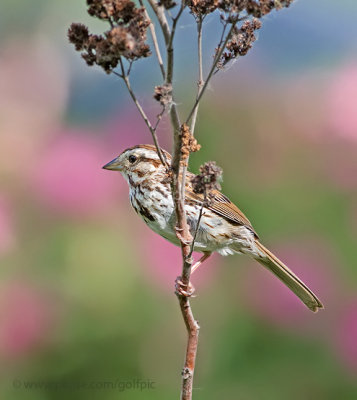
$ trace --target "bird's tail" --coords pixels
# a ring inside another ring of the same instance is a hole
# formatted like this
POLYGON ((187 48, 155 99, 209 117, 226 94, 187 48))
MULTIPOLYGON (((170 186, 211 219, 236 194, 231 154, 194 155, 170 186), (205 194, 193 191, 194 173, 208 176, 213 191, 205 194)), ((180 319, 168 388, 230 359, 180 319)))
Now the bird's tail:
POLYGON ((317 312, 319 308, 324 308, 323 305, 317 297, 296 275, 273 254, 258 241, 255 242, 262 256, 255 259, 265 267, 274 273, 285 285, 294 292, 311 311, 317 312))

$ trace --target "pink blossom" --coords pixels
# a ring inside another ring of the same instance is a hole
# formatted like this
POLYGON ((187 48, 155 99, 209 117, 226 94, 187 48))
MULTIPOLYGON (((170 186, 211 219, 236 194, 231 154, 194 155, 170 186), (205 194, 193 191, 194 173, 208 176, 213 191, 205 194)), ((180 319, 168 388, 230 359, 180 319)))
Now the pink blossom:
POLYGON ((45 295, 27 283, 18 281, 14 281, 2 286, 0 293, 0 351, 4 357, 15 358, 25 355, 35 347, 43 343, 48 334, 53 321, 49 305, 49 298, 45 295))
POLYGON ((22 178, 25 163, 27 168, 37 156, 39 149, 43 143, 44 138, 56 122, 62 116, 65 109, 68 96, 69 83, 68 74, 68 66, 58 46, 53 46, 45 36, 36 35, 30 38, 19 37, 3 43, 0 61, 0 134, 1 168, 12 174, 12 180, 16 177, 22 178), (26 65, 26 73, 23 72, 26 65))
POLYGON ((59 135, 49 143, 42 154, 38 156, 38 161, 33 172, 33 193, 47 206, 59 212, 74 215, 88 215, 105 210, 108 204, 114 204, 118 197, 118 191, 124 184, 115 174, 102 170, 102 166, 109 161, 107 151, 104 151, 101 141, 89 136, 89 133, 67 132, 65 134, 59 135))
POLYGON ((333 78, 328 88, 326 96, 326 113, 325 113, 329 126, 335 133, 341 137, 355 141, 357 141, 357 114, 356 110, 357 88, 357 62, 351 62, 351 63, 342 67, 333 78))

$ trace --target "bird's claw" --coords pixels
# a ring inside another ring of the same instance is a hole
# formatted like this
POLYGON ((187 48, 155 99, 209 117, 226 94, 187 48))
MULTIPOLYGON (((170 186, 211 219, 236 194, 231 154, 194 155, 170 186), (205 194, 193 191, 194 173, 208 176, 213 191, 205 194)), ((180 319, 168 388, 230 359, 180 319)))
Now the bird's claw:
POLYGON ((194 294, 195 290, 194 286, 190 283, 189 282, 188 286, 184 285, 182 281, 180 276, 176 278, 175 283, 175 294, 179 296, 188 297, 195 297, 194 294))

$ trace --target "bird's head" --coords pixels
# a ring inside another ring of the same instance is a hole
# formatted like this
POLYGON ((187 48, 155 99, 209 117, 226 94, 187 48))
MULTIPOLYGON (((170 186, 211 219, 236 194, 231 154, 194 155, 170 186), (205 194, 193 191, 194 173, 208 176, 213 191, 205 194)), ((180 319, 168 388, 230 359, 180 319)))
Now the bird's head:
MULTIPOLYGON (((138 145, 125 150, 117 157, 102 167, 105 169, 121 172, 125 179, 133 181, 140 181, 158 172, 164 172, 165 169, 161 162, 157 152, 155 146, 151 145, 138 145)), ((162 150, 168 162, 171 160, 170 154, 163 150, 162 150)))

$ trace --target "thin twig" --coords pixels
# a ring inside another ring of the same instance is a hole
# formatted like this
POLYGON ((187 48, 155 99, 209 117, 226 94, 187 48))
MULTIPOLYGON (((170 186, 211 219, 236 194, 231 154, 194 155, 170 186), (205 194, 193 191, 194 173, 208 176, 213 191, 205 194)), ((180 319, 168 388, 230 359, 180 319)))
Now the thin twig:
POLYGON ((220 48, 222 44, 224 39, 224 35, 227 27, 228 25, 227 19, 226 21, 225 19, 224 23, 220 39, 219 43, 217 48, 220 48))
POLYGON ((215 70, 217 65, 229 40, 238 21, 234 21, 232 24, 230 29, 223 43, 220 47, 217 48, 217 52, 208 75, 203 85, 202 89, 197 97, 195 102, 186 120, 186 124, 188 124, 193 116, 195 108, 200 101, 215 70))
MULTIPOLYGON (((204 83, 203 80, 203 72, 202 51, 202 16, 199 16, 197 21, 198 41, 197 45, 198 45, 197 51, 198 51, 198 88, 197 99, 199 95, 204 83)), ((199 105, 199 103, 197 103, 196 107, 195 107, 190 126, 190 131, 193 136, 194 133, 199 105)))
POLYGON ((198 323, 195 319, 193 315, 190 303, 187 297, 178 296, 181 310, 183 317, 188 333, 188 338, 186 350, 185 362, 184 367, 182 371, 182 377, 181 400, 192 400, 193 377, 197 352, 199 330, 200 328, 198 323))
MULTIPOLYGON (((148 0, 149 3, 159 22, 162 31, 166 46, 167 58, 166 76, 165 83, 172 85, 173 73, 173 50, 172 45, 176 30, 176 26, 179 18, 180 17, 185 6, 184 3, 182 3, 179 14, 177 15, 176 20, 173 24, 172 31, 170 28, 165 14, 165 10, 163 6, 159 6, 155 0, 148 0)), ((176 142, 179 142, 179 148, 181 148, 181 144, 179 140, 180 130, 180 122, 176 105, 173 100, 170 109, 170 114, 171 122, 174 132, 174 147, 172 163, 172 169, 178 173, 179 169, 180 157, 181 152, 179 153, 179 157, 175 157, 176 151, 176 142)))
MULTIPOLYGON (((197 18, 197 31, 198 35, 197 40, 197 47, 198 69, 198 79, 197 88, 198 86, 197 97, 198 97, 202 88, 203 84, 203 74, 202 51, 202 25, 203 19, 201 15, 197 18)), ((187 167, 189 160, 189 155, 187 161, 183 167, 182 178, 181 189, 183 198, 185 194, 186 178, 187 167)), ((195 126, 197 118, 199 103, 197 103, 194 112, 191 122, 190 129, 190 134, 194 135, 195 126)))
POLYGON ((129 66, 127 70, 126 75, 129 77, 133 63, 133 62, 131 59, 129 62, 129 66))
MULTIPOLYGON (((154 127, 154 128, 155 133, 157 129, 159 124, 162 119, 163 114, 165 113, 166 107, 164 106, 163 105, 162 110, 157 116, 157 120, 156 123, 154 127)), ((166 158, 165 156, 165 160, 166 162, 166 158)))
POLYGON ((162 164, 168 169, 168 165, 166 159, 163 155, 161 149, 159 145, 157 136, 156 131, 152 126, 145 112, 137 99, 133 90, 132 89, 129 78, 125 72, 123 61, 120 57, 119 60, 121 71, 121 75, 113 71, 115 75, 119 76, 123 79, 126 86, 138 110, 145 122, 150 131, 159 157, 162 164))
POLYGON ((150 23, 149 27, 151 34, 154 46, 155 51, 159 65, 163 79, 164 81, 165 79, 165 75, 166 75, 164 66, 161 54, 159 45, 156 34, 155 27, 152 21, 149 16, 148 12, 143 3, 143 0, 139 0, 139 2, 141 6, 144 10, 145 16, 150 23))
MULTIPOLYGON (((196 99, 198 99, 204 84, 203 79, 203 73, 202 50, 202 23, 203 21, 202 16, 199 16, 197 20, 197 25, 198 39, 197 43, 198 63, 198 90, 196 99)), ((204 204, 206 200, 206 193, 200 209, 199 215, 197 223, 193 237, 190 252, 191 257, 194 249, 194 245, 198 232, 203 212, 204 204)), ((198 113, 199 106, 199 102, 195 103, 195 104, 190 126, 190 131, 193 136, 194 132, 198 113)), ((182 189, 184 192, 185 184, 186 172, 188 163, 188 159, 183 168, 182 189)), ((227 24, 225 24, 219 44, 219 49, 221 45, 227 24)))
MULTIPOLYGON (((170 110, 171 121, 174 133, 174 146, 171 165, 173 173, 172 186, 172 192, 174 200, 177 220, 177 225, 178 235, 180 238, 183 257, 184 261, 183 268, 182 282, 188 288, 190 273, 186 271, 190 269, 191 265, 188 258, 189 250, 189 244, 192 239, 187 222, 186 214, 184 206, 184 198, 180 189, 180 181, 179 177, 181 172, 180 164, 181 158, 182 140, 180 132, 180 126, 181 126, 176 105, 173 98, 173 101, 170 110)), ((185 7, 184 1, 182 1, 180 9, 177 15, 173 20, 172 28, 169 39, 167 43, 167 57, 166 80, 166 84, 172 84, 173 78, 174 52, 173 43, 178 21, 185 7)))
POLYGON ((113 70, 110 72, 117 76, 121 78, 122 79, 124 79, 123 75, 122 75, 119 73, 113 70))
POLYGON ((196 225, 195 230, 193 237, 192 243, 191 246, 190 255, 191 257, 194 250, 194 246, 197 236, 199 229, 200 223, 202 218, 204 206, 205 206, 206 196, 205 196, 204 200, 202 203, 199 214, 198 220, 196 225))
MULTIPOLYGON (((172 162, 171 166, 175 177, 173 180, 173 186, 172 190, 174 198, 174 201, 178 203, 179 212, 177 215, 178 221, 178 226, 186 231, 186 228, 180 227, 181 223, 186 224, 186 216, 183 205, 183 199, 180 195, 178 176, 179 176, 180 172, 181 148, 180 123, 177 107, 173 96, 173 100, 170 109, 170 113, 171 121, 174 133, 174 146, 172 162)), ((166 79, 165 83, 172 86, 173 80, 174 54, 173 43, 178 21, 185 7, 184 0, 181 5, 180 10, 175 18, 174 18, 171 31, 168 40, 166 41, 167 49, 167 56, 166 79)))
POLYGON ((159 6, 157 2, 154 0, 148 0, 148 1, 154 12, 156 16, 161 27, 164 38, 166 45, 167 45, 170 39, 171 31, 170 33, 170 28, 165 14, 165 10, 163 6, 159 6))
POLYGON ((170 38, 167 44, 167 58, 168 56, 167 65, 167 75, 166 82, 172 84, 173 72, 173 42, 175 35, 178 21, 181 16, 183 11, 185 7, 184 0, 181 5, 180 9, 177 15, 173 20, 173 21, 170 38))

